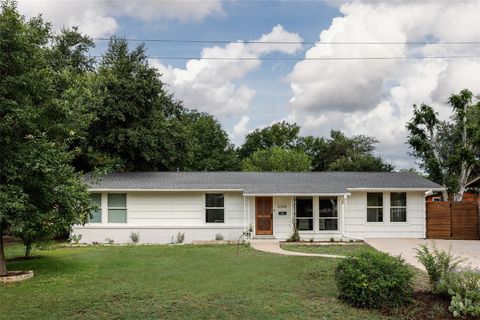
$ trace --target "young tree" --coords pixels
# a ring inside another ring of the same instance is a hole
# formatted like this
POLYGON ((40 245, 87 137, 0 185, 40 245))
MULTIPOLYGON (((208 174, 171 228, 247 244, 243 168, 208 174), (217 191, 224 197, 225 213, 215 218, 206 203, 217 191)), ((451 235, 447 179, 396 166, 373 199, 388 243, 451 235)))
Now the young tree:
POLYGON ((301 150, 286 150, 277 146, 263 150, 258 150, 242 161, 242 167, 243 171, 255 171, 278 172, 285 172, 289 171, 294 172, 301 171, 310 171, 311 167, 311 158, 301 150))
MULTIPOLYGON (((50 234, 69 229, 72 224, 85 222, 90 208, 88 192, 86 186, 70 165, 73 153, 69 148, 70 140, 81 132, 80 112, 81 100, 75 92, 79 81, 73 78, 61 78, 65 73, 65 67, 56 67, 52 60, 53 53, 52 44, 55 40, 50 31, 50 26, 39 17, 26 21, 17 11, 15 3, 4 0, 1 4, 0 23, 0 131, 1 156, 0 161, 0 240, 5 233, 10 233, 23 239, 28 252, 34 242, 50 234)), ((3 242, 0 241, 0 275, 6 275, 6 267, 3 242)))
POLYGON ((409 132, 408 142, 412 150, 412 155, 421 160, 420 166, 427 172, 430 179, 444 186, 447 190, 443 192, 443 198, 448 199, 448 193, 453 194, 453 201, 462 201, 465 185, 469 180, 472 173, 480 168, 480 102, 478 98, 474 99, 472 92, 464 88, 459 94, 452 94, 448 101, 452 108, 452 115, 449 121, 441 121, 436 111, 430 106, 423 104, 419 107, 414 104, 413 117, 406 125, 409 132))

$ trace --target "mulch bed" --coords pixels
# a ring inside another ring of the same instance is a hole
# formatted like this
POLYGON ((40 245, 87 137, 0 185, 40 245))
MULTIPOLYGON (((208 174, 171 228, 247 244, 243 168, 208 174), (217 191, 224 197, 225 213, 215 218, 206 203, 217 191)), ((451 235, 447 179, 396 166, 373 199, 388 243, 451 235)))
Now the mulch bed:
POLYGON ((455 319, 470 320, 478 319, 479 318, 469 317, 455 318, 448 310, 450 303, 450 298, 446 296, 435 295, 430 292, 422 291, 414 292, 414 302, 412 305, 396 310, 383 310, 384 314, 391 315, 407 320, 451 320, 455 319))

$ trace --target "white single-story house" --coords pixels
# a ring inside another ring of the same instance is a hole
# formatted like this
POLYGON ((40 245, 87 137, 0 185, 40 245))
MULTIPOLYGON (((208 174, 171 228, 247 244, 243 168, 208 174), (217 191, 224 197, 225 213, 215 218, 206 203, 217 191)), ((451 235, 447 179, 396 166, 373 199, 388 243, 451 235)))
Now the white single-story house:
POLYGON ((105 242, 106 237, 118 243, 129 243, 131 232, 139 233, 141 243, 171 243, 179 232, 185 234, 185 242, 215 239, 215 235, 221 233, 226 239, 233 240, 241 238, 243 233, 251 231, 251 238, 272 238, 284 240, 290 236, 294 228, 298 228, 301 238, 307 240, 386 238, 426 238, 425 193, 442 189, 441 186, 415 174, 404 172, 307 172, 297 173, 251 172, 131 172, 127 173, 113 173, 93 179, 91 175, 85 175, 92 199, 100 209, 93 212, 88 224, 74 226, 73 233, 82 235, 83 242, 105 242))

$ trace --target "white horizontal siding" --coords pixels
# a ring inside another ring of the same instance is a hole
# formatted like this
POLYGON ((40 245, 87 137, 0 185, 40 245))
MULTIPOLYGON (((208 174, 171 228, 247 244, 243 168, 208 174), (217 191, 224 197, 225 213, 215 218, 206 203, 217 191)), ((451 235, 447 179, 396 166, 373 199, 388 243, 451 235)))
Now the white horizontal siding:
POLYGON ((412 191, 414 192, 407 192, 407 222, 390 222, 390 192, 384 192, 384 198, 383 209, 384 221, 380 223, 372 223, 366 221, 367 209, 367 192, 353 192, 348 198, 346 217, 346 229, 345 233, 347 237, 362 239, 367 238, 422 238, 424 230, 424 192, 412 191))
POLYGON ((276 238, 281 239, 285 239, 289 237, 292 233, 293 229, 292 224, 292 202, 293 197, 273 197, 273 232, 276 238), (279 212, 287 212, 287 215, 279 215, 279 212))
POLYGON ((127 224, 108 224, 108 193, 102 193, 102 224, 88 224, 83 227, 76 226, 73 232, 82 234, 82 241, 89 242, 95 241, 103 242, 106 237, 112 238, 117 242, 130 242, 129 237, 130 233, 137 229, 141 229, 145 236, 142 241, 156 243, 171 242, 171 237, 184 229, 186 239, 197 240, 213 240, 216 233, 222 233, 226 239, 238 239, 244 229, 244 207, 243 196, 241 192, 225 192, 225 223, 214 224, 205 222, 205 192, 128 192, 127 197, 127 224), (144 238, 148 236, 148 240, 144 238))
MULTIPOLYGON (((102 193, 102 223, 74 227, 74 232, 83 236, 82 241, 89 243, 93 241, 104 242, 105 238, 111 238, 118 242, 130 242, 129 236, 131 232, 140 232, 141 242, 156 243, 168 243, 179 232, 185 232, 186 242, 197 240, 213 240, 216 233, 222 233, 226 239, 238 239, 249 223, 255 231, 255 196, 244 198, 241 192, 231 191, 225 192, 225 223, 212 224, 205 222, 205 192, 184 192, 127 192, 127 224, 107 224, 108 212, 108 193, 102 193)), ((347 205, 345 227, 343 235, 348 238, 422 238, 424 233, 424 193, 419 191, 407 192, 407 223, 390 222, 390 192, 384 192, 384 223, 366 223, 366 203, 367 191, 354 191, 347 199, 347 205)), ((277 239, 284 240, 292 234, 292 208, 294 196, 278 196, 273 198, 273 234, 277 239), (282 211, 288 212, 284 217, 278 214, 282 211)), ((318 240, 342 237, 342 224, 343 197, 338 197, 339 211, 339 231, 318 231, 318 197, 314 196, 314 231, 300 233, 302 239, 307 240, 311 238, 318 240)))

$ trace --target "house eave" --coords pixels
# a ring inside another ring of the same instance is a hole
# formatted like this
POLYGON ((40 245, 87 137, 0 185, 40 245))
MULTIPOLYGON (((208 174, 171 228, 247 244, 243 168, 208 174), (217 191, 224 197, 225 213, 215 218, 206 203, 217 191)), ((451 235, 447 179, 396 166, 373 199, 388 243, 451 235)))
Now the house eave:
POLYGON ((89 188, 88 190, 91 192, 241 192, 244 190, 242 189, 157 189, 149 189, 129 188, 89 188))
POLYGON ((442 191, 445 189, 443 188, 346 188, 350 191, 425 191, 423 192, 430 191, 442 191))
POLYGON ((350 193, 245 193, 242 195, 247 196, 255 196, 259 197, 272 196, 317 196, 321 197, 332 196, 348 196, 352 194, 350 193))

